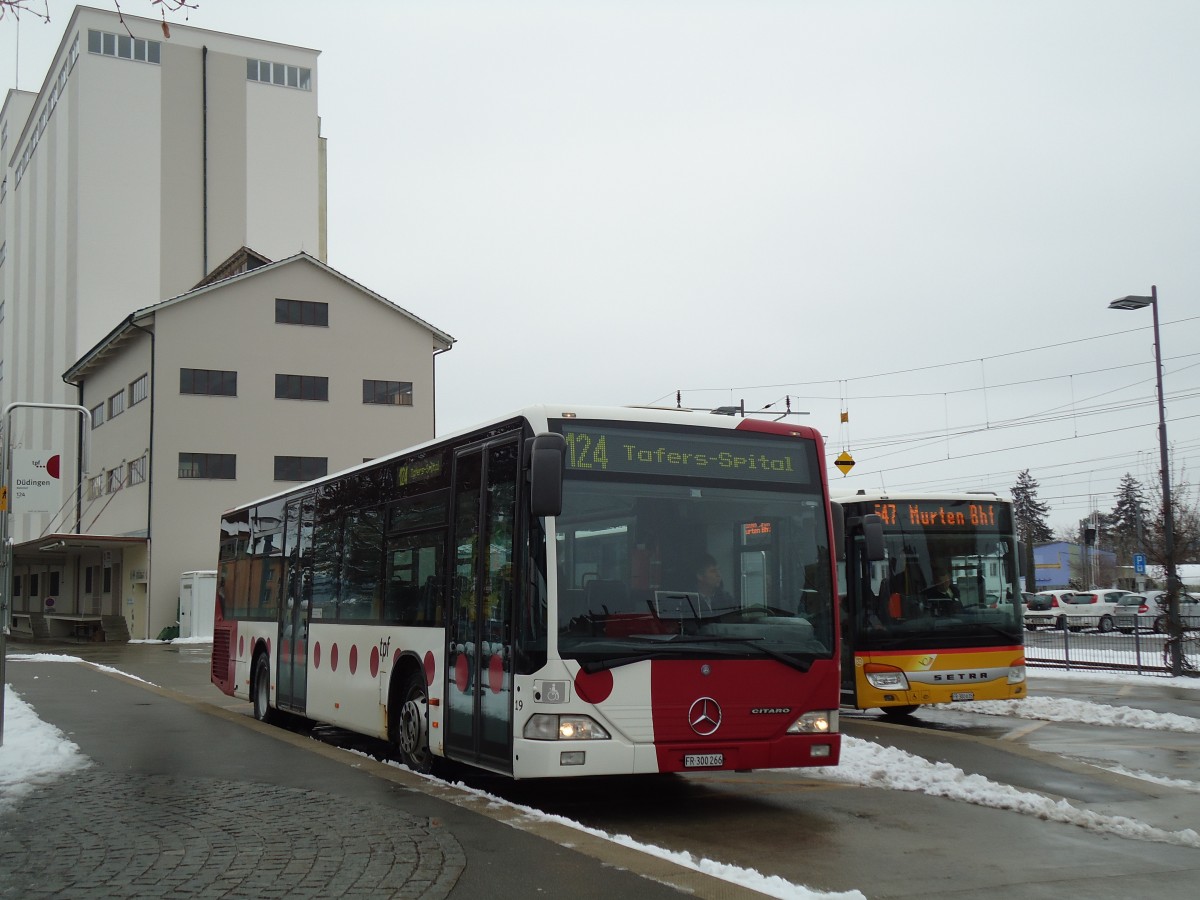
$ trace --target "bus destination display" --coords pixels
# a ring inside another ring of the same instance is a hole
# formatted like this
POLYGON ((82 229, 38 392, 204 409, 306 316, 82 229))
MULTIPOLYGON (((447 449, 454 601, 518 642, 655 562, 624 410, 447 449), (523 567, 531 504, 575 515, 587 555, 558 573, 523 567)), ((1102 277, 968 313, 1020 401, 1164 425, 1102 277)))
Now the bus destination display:
POLYGON ((635 474, 708 477, 770 482, 808 483, 812 480, 807 443, 769 440, 739 432, 711 436, 670 432, 646 431, 587 424, 563 423, 562 432, 566 440, 566 468, 571 471, 590 471, 614 474, 635 474))
POLYGON ((879 502, 874 504, 874 511, 883 521, 884 526, 956 528, 986 528, 998 526, 998 504, 986 502, 946 501, 924 501, 910 500, 897 503, 879 502))

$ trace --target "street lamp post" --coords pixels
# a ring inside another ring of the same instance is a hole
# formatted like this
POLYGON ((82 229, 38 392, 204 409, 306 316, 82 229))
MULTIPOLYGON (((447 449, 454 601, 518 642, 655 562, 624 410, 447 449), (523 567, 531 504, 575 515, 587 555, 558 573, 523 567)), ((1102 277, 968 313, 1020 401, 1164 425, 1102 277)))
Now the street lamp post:
POLYGON ((1164 524, 1164 545, 1168 608, 1168 634, 1172 638, 1171 663, 1171 675, 1182 676, 1181 620, 1174 548, 1173 509, 1171 499, 1167 430, 1166 426, 1162 371, 1162 360, 1156 286, 1152 285, 1151 296, 1128 296, 1114 300, 1109 305, 1109 309, 1140 309, 1148 306, 1152 308, 1159 423, 1160 458, 1164 524))

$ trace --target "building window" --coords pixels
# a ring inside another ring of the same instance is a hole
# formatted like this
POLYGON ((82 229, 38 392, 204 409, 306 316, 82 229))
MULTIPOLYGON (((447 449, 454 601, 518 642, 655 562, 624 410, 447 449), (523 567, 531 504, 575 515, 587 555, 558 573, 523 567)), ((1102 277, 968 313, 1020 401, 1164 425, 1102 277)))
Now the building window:
POLYGON ((111 396, 108 400, 108 418, 111 419, 119 415, 124 411, 125 403, 125 395, 123 390, 111 396))
POLYGON ((212 479, 236 479, 236 458, 235 454, 189 453, 180 452, 179 457, 179 478, 212 479))
POLYGON ((247 80, 289 87, 307 91, 311 91, 311 69, 256 59, 247 59, 247 80))
POLYGON ((12 587, 13 597, 18 598, 23 597, 22 590, 22 576, 18 575, 14 575, 13 578, 12 587))
POLYGON ((275 300, 275 323, 283 325, 329 325, 329 304, 324 304, 315 300, 285 300, 281 298, 275 300))
POLYGON ((148 395, 148 373, 142 375, 129 385, 130 406, 134 405, 146 399, 148 395))
POLYGON ((29 597, 37 597, 39 594, 39 578, 38 574, 32 573, 28 575, 29 589, 29 597))
POLYGON ((112 568, 108 566, 103 567, 102 588, 102 593, 111 593, 112 587, 112 568))
POLYGON ((127 472, 128 473, 127 482, 130 486, 141 483, 145 481, 146 463, 146 457, 144 456, 128 463, 127 472))
POLYGON ((89 479, 88 484, 87 495, 89 500, 95 500, 103 495, 104 485, 104 474, 99 474, 89 479))
POLYGON ((90 410, 92 429, 99 427, 105 421, 104 408, 105 410, 104 404, 99 404, 90 410))
POLYGON ((315 457, 283 456, 275 456, 274 461, 274 478, 278 481, 307 481, 322 477, 327 474, 328 465, 327 458, 315 457))
POLYGON ((57 571, 51 571, 48 576, 49 580, 49 593, 51 596, 55 596, 60 593, 60 577, 61 573, 57 571))
POLYGON ((293 300, 278 298, 275 302, 275 322, 282 324, 319 326, 328 326, 328 304, 323 302, 293 300))
POLYGON ((117 34, 88 30, 88 52, 125 59, 156 64, 160 62, 160 42, 133 38, 126 34, 117 34))
POLYGON ((328 377, 318 376, 275 374, 275 398, 282 399, 313 400, 328 401, 328 377))
POLYGON ((94 591, 94 567, 88 566, 85 570, 85 594, 89 595, 93 595, 94 591))
POLYGON ((107 494, 116 493, 121 489, 123 481, 122 477, 123 473, 122 468, 115 468, 107 472, 107 494))
POLYGON ((187 394, 231 396, 237 396, 237 371, 191 369, 180 368, 180 394, 187 394))
POLYGON ((412 382, 371 380, 363 380, 363 404, 372 404, 413 406, 412 382))

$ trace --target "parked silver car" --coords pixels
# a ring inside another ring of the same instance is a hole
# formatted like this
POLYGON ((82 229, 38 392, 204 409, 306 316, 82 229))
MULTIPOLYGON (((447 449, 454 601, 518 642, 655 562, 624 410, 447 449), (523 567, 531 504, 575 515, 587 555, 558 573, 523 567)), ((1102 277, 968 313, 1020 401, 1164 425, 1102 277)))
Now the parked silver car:
MULTIPOLYGON (((1135 630, 1150 631, 1157 633, 1167 633, 1167 600, 1165 591, 1151 591, 1143 594, 1129 594, 1119 599, 1117 607, 1112 614, 1116 628, 1123 633, 1130 634, 1135 630)), ((1181 593, 1179 598, 1181 618, 1186 627, 1200 627, 1200 597, 1187 593, 1181 593)))

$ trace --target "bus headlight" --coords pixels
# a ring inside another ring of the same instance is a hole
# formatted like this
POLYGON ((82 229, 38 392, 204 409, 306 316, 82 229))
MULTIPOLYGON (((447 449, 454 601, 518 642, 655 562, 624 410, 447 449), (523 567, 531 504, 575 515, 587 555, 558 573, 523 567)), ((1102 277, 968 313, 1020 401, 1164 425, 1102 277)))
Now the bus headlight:
POLYGON ((865 677, 870 685, 880 690, 896 690, 905 691, 909 689, 908 681, 903 672, 899 668, 877 664, 867 664, 864 669, 865 677))
POLYGON ((523 728, 523 735, 526 739, 551 741, 558 740, 578 741, 583 740, 608 740, 611 736, 604 728, 588 716, 567 715, 538 714, 530 717, 523 728))
POLYGON ((1009 669, 1007 680, 1007 684, 1017 684, 1025 682, 1026 678, 1026 670, 1023 662, 1020 664, 1014 664, 1009 669))
POLYGON ((787 733, 792 734, 817 734, 834 733, 838 731, 838 710, 815 710, 803 714, 788 728, 787 733))

